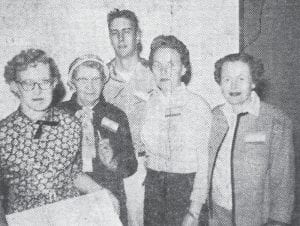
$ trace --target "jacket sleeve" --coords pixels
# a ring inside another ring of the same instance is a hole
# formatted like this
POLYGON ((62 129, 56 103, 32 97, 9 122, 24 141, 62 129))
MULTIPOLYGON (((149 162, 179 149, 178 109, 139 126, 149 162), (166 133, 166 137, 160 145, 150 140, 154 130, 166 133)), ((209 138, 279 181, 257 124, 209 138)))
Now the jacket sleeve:
POLYGON ((118 163, 116 172, 120 177, 125 178, 130 176, 136 172, 137 168, 137 160, 135 154, 131 135, 128 120, 126 115, 124 114, 120 114, 119 120, 120 124, 120 128, 118 129, 117 136, 118 141, 116 146, 115 148, 117 149, 116 153, 114 157, 118 163))
POLYGON ((208 191, 208 146, 211 126, 212 118, 211 110, 208 107, 206 110, 202 109, 201 112, 203 116, 198 118, 199 128, 201 128, 197 134, 198 145, 197 146, 198 155, 197 159, 198 163, 198 168, 195 177, 194 181, 193 188, 190 198, 190 205, 189 210, 193 215, 198 217, 200 213, 202 205, 205 203, 207 197, 208 191))
POLYGON ((295 163, 293 143, 292 135, 292 124, 290 120, 286 118, 285 120, 276 120, 273 126, 273 135, 271 147, 270 179, 270 206, 269 221, 275 221, 285 223, 290 223, 294 202, 295 176, 295 163))

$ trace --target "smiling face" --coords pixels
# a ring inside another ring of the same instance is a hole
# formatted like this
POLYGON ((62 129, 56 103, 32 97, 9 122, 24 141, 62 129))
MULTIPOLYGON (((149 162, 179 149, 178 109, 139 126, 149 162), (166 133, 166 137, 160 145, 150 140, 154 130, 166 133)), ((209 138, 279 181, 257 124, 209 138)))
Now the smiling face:
POLYGON ((29 112, 42 112, 46 110, 50 105, 52 101, 53 95, 52 95, 56 82, 50 76, 49 64, 39 63, 31 67, 30 64, 27 69, 23 71, 18 72, 17 77, 17 81, 13 81, 10 85, 11 85, 11 89, 15 92, 20 99, 21 107, 24 113, 29 112))
POLYGON ((181 59, 180 55, 175 49, 167 48, 159 48, 154 52, 153 57, 153 61, 152 70, 155 76, 155 79, 158 87, 164 92, 168 92, 172 91, 176 87, 180 86, 181 82, 181 78, 184 74, 185 72, 185 68, 181 61, 181 59))
POLYGON ((102 76, 97 68, 93 68, 88 66, 80 65, 76 70, 74 78, 72 79, 72 83, 74 86, 76 90, 78 103, 83 106, 92 106, 96 103, 99 98, 103 88, 103 85, 102 76))
POLYGON ((225 62, 222 67, 221 74, 221 80, 220 84, 221 90, 227 102, 234 106, 238 105, 242 105, 247 102, 251 100, 251 91, 255 88, 255 84, 253 83, 251 74, 250 69, 248 64, 240 61, 235 61, 233 62, 225 62))
POLYGON ((140 34, 139 33, 136 29, 133 24, 129 19, 120 17, 121 18, 115 18, 111 23, 109 29, 109 34, 111 43, 115 51, 116 56, 120 58, 123 58, 137 54, 137 47, 138 39, 140 34))

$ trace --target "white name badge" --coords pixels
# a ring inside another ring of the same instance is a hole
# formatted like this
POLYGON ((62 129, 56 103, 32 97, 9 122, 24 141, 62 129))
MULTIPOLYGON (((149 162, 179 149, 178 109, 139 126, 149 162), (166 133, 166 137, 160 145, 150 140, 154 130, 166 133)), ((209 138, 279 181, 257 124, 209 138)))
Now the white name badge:
POLYGON ((144 101, 148 101, 150 96, 149 94, 141 91, 135 91, 133 94, 138 98, 144 101))
POLYGON ((165 117, 173 117, 180 116, 182 111, 182 107, 178 106, 180 107, 175 107, 167 108, 165 113, 165 117))
POLYGON ((265 132, 253 132, 255 133, 250 133, 246 135, 244 141, 248 143, 265 143, 266 141, 266 136, 265 132))
POLYGON ((101 126, 115 133, 117 132, 119 125, 118 123, 114 121, 109 119, 106 117, 104 117, 101 122, 101 126))

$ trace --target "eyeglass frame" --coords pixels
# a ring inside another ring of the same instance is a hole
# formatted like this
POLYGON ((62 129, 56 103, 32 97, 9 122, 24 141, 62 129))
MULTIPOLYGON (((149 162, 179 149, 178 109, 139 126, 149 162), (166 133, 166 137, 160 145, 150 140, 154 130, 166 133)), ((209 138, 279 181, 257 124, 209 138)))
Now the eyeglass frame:
POLYGON ((90 79, 86 78, 76 78, 76 76, 72 79, 75 80, 75 81, 80 83, 87 82, 91 82, 89 81, 96 82, 103 82, 104 78, 103 80, 102 76, 100 76, 94 77, 90 79))
POLYGON ((15 82, 21 85, 22 89, 25 91, 30 91, 34 90, 35 86, 37 85, 40 90, 46 90, 50 89, 54 82, 54 80, 52 79, 44 79, 46 80, 42 80, 42 82, 38 82, 30 80, 22 80, 24 81, 16 80, 15 82), (28 81, 32 83, 30 84, 29 84, 25 82, 29 82, 28 81), (24 84, 25 85, 25 87, 26 87, 26 84, 28 88, 26 88, 24 88, 24 84), (43 82, 45 83, 42 83, 43 82))

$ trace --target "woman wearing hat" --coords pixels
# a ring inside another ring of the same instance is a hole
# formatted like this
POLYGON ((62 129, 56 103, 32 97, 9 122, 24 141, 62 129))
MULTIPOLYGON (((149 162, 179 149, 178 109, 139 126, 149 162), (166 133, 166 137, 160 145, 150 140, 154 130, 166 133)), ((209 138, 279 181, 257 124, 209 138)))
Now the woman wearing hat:
POLYGON ((82 150, 83 166, 83 170, 95 180, 99 184, 105 188, 109 189, 119 200, 120 208, 120 217, 123 224, 127 225, 126 197, 124 190, 123 178, 130 176, 137 170, 137 163, 134 152, 134 149, 128 123, 127 117, 123 111, 116 107, 110 104, 105 102, 102 93, 103 88, 106 79, 105 74, 105 65, 101 59, 97 56, 91 55, 85 55, 74 60, 71 64, 69 70, 69 85, 74 92, 70 100, 62 103, 59 105, 79 118, 82 124, 83 134, 82 150))

